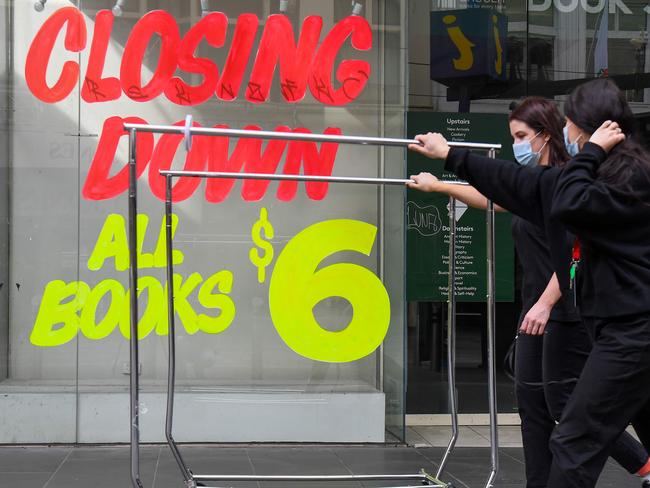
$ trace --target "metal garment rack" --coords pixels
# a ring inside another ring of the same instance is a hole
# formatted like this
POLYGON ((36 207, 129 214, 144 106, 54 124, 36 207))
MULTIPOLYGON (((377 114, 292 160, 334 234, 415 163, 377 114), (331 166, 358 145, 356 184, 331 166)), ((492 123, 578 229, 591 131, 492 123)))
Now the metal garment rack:
MULTIPOLYGON (((432 488, 453 488, 452 484, 439 480, 458 436, 457 405, 455 386, 455 293, 448 293, 449 313, 448 331, 449 389, 453 433, 436 475, 430 475, 423 470, 415 474, 282 476, 234 475, 194 475, 186 464, 172 435, 175 382, 175 315, 173 286, 169 286, 168 301, 168 338, 169 358, 165 433, 168 444, 181 472, 187 488, 206 486, 204 482, 231 481, 310 481, 418 481, 415 485, 402 485, 394 488, 425 486, 432 488)), ((172 126, 137 124, 123 124, 129 136, 129 182, 128 205, 130 264, 129 276, 130 286, 130 359, 131 371, 138 371, 139 353, 138 337, 137 264, 137 177, 136 144, 138 132, 184 135, 186 151, 190 151, 193 135, 292 140, 403 147, 412 144, 420 144, 417 140, 316 134, 192 127, 192 118, 188 115, 183 126, 172 126)), ((167 274, 168 282, 173 284, 172 201, 172 182, 176 177, 311 181, 384 185, 404 185, 413 181, 408 179, 239 173, 160 170, 166 181, 165 215, 167 274)), ((485 488, 491 488, 498 469, 498 454, 494 343, 494 209, 489 201, 487 214, 488 236, 487 252, 488 256, 488 352, 490 404, 491 450, 492 470, 485 488)), ((130 377, 130 442, 131 480, 134 488, 144 488, 140 479, 139 438, 139 376, 132 373, 130 377)), ((450 228, 449 290, 453 292, 456 273, 454 260, 456 224, 454 199, 450 198, 449 214, 450 228)), ((448 143, 453 146, 487 151, 489 156, 494 158, 497 150, 502 147, 498 144, 464 143, 448 143)))

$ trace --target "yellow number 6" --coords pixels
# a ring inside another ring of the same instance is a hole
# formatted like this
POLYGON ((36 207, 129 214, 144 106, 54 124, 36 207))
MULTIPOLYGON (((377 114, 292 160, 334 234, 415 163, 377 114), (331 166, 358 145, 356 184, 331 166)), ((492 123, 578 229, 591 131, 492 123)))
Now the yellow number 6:
POLYGON ((357 220, 341 219, 321 222, 306 228, 289 241, 278 258, 270 281, 269 298, 271 318, 281 338, 297 354, 315 360, 326 362, 351 362, 366 356, 374 351, 385 338, 390 320, 390 301, 386 289, 376 275, 366 268, 352 263, 339 263, 330 265, 317 270, 320 263, 332 254, 343 251, 355 251, 369 256, 376 237, 377 227, 357 220), (313 316, 313 308, 322 300, 334 296, 346 299, 353 307, 353 316, 351 322, 344 330, 334 332, 323 329, 313 316))

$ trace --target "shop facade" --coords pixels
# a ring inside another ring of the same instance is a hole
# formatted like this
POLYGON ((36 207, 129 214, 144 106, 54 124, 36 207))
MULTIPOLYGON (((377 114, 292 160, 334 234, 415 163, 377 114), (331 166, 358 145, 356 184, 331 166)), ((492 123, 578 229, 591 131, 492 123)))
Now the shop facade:
MULTIPOLYGON (((513 101, 532 94, 553 98, 559 103, 575 84, 607 74, 624 88, 645 137, 650 112, 647 35, 649 6, 636 0, 525 0, 480 2, 455 0, 191 0, 1 0, 2 48, 0 196, 0 443, 109 443, 129 441, 129 347, 126 137, 122 123, 182 124, 189 113, 202 126, 402 138, 425 128, 447 131, 450 139, 504 143, 503 157, 511 157, 506 120, 513 101), (467 72, 470 54, 479 71, 467 72), (470 17, 489 20, 477 28, 470 17)), ((178 322, 175 435, 179 442, 379 442, 404 440, 408 415, 443 416, 449 411, 446 392, 444 201, 417 202, 400 187, 312 183, 180 180, 174 186, 175 295, 178 322), (441 234, 424 261, 411 244, 428 229, 437 226, 441 234)), ((402 148, 197 136, 189 153, 178 135, 141 135, 138 142, 140 347, 142 442, 163 441, 167 356, 166 279, 163 220, 164 182, 158 170, 175 169, 404 178, 415 166, 402 148)), ((470 280, 459 285, 459 393, 461 413, 487 413, 484 290, 470 280)), ((518 312, 515 257, 506 219, 497 225, 497 364, 503 356, 515 331, 518 312)), ((466 275, 483 279, 484 242, 467 234, 466 275)), ((511 385, 499 369, 499 412, 517 416, 511 385)), ((481 235, 481 227, 462 223, 477 217, 469 211, 458 218, 460 226, 481 235)))

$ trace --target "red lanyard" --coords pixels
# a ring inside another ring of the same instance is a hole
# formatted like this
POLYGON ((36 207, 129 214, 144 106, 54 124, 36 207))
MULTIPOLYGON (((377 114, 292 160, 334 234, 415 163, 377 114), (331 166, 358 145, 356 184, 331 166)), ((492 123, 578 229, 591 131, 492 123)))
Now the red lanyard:
POLYGON ((581 250, 580 243, 579 239, 576 237, 573 245, 572 256, 572 260, 578 262, 580 261, 581 254, 581 250))

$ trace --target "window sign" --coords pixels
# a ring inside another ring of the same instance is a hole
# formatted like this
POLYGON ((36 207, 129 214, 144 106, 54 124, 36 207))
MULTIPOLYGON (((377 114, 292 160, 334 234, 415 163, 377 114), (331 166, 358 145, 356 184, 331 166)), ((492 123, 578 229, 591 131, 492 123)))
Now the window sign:
MULTIPOLYGON (((123 123, 170 123, 164 118, 148 119, 138 108, 162 101, 187 112, 209 102, 227 105, 242 99, 256 106, 269 102, 273 85, 277 82, 283 104, 298 105, 306 101, 326 107, 341 107, 354 103, 363 93, 374 72, 369 61, 341 56, 373 50, 372 28, 362 15, 349 15, 327 28, 319 15, 308 15, 296 33, 286 15, 274 14, 262 21, 255 14, 242 14, 235 21, 222 12, 209 12, 182 33, 175 17, 161 9, 149 12, 136 21, 118 52, 111 43, 115 21, 112 10, 100 10, 91 20, 75 6, 58 8, 42 21, 27 51, 23 72, 30 95, 43 104, 64 104, 79 85, 82 107, 120 107, 119 111, 104 118, 80 192, 87 205, 106 201, 125 202, 128 183, 127 162, 118 156, 127 139, 123 123), (227 53, 223 65, 198 53, 205 45, 227 53), (156 43, 159 55, 153 62, 147 51, 156 43), (131 114, 119 114, 127 101, 131 114), (79 52, 87 62, 79 63, 79 52)), ((290 238, 278 211, 262 205, 253 219, 241 220, 247 235, 239 250, 259 285, 268 287, 269 313, 279 338, 296 354, 316 361, 352 362, 370 354, 383 342, 390 320, 390 301, 385 287, 368 265, 341 262, 322 264, 343 251, 368 257, 376 247, 377 226, 359 219, 329 219, 305 225, 290 238), (339 331, 326 330, 314 315, 314 307, 330 297, 340 297, 353 307, 349 324, 339 331), (283 242, 274 241, 275 234, 283 234, 283 242)), ((98 342, 117 332, 129 338, 128 289, 116 276, 126 276, 129 255, 125 217, 111 211, 97 231, 87 259, 79 264, 88 270, 88 280, 65 281, 54 276, 44 284, 29 341, 37 347, 58 347, 79 336, 98 342), (100 280, 95 278, 101 271, 115 276, 100 280)), ((172 284, 147 273, 165 268, 165 243, 161 215, 139 214, 138 261, 143 275, 138 281, 139 295, 147 300, 139 325, 139 337, 168 334, 166 297, 172 287, 181 324, 187 334, 221 334, 236 324, 240 306, 233 291, 252 286, 224 260, 193 269, 188 262, 188 246, 179 241, 172 257, 178 271, 172 284)), ((186 170, 331 175, 342 151, 337 143, 325 143, 197 136, 181 167, 186 170)), ((234 180, 181 178, 175 182, 173 201, 203 200, 204 204, 218 206, 228 200, 293 202, 298 198, 298 182, 284 181, 271 191, 269 181, 247 180, 237 192, 234 180)), ((182 135, 140 133, 137 142, 138 177, 155 199, 164 200, 164 179, 158 171, 171 168, 180 147, 182 135)), ((329 199, 329 183, 308 182, 303 185, 307 201, 315 203, 329 199)), ((191 214, 174 215, 174 234, 185 234, 191 214)), ((283 132, 312 133, 309 127, 280 124, 270 129, 283 132)), ((343 134, 341 126, 318 126, 316 132, 343 134)), ((244 125, 245 130, 264 129, 254 118, 244 125)))
MULTIPOLYGON (((408 190, 407 245, 407 296, 409 300, 430 301, 447 301, 449 256, 449 237, 450 233, 448 211, 449 199, 446 195, 408 190)), ((468 208, 464 203, 456 201, 456 295, 458 300, 470 302, 484 301, 487 295, 486 282, 486 219, 484 210, 468 208)), ((410 112, 408 116, 408 131, 410 136, 436 130, 453 142, 480 142, 501 143, 503 148, 499 157, 507 159, 512 156, 511 143, 506 115, 410 112)), ((508 214, 496 213, 495 222, 496 298, 500 301, 512 301, 514 290, 514 245, 509 227, 510 219, 508 214)), ((443 180, 458 180, 455 175, 444 170, 442 161, 432 161, 414 153, 409 155, 409 170, 412 175, 422 171, 430 172, 443 180)))

